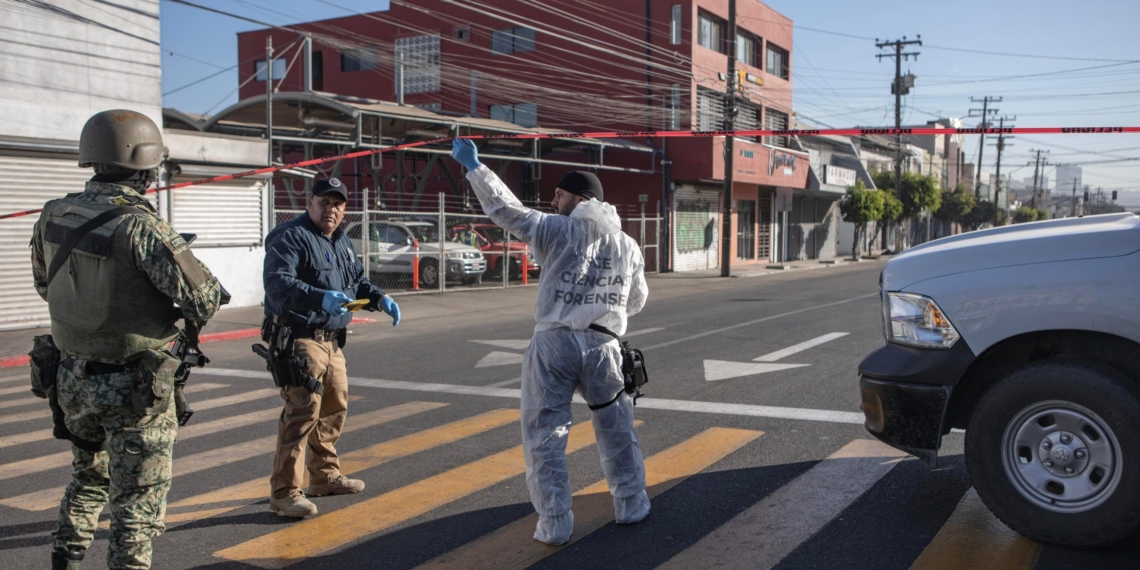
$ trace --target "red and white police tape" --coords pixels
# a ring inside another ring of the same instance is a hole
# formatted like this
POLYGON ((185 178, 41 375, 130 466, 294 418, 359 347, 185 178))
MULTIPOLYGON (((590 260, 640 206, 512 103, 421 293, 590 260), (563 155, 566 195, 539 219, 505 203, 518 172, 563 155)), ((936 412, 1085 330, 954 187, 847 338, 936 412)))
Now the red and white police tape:
MULTIPOLYGON (((754 130, 662 131, 630 131, 500 134, 447 137, 355 152, 337 156, 313 159, 186 182, 149 190, 148 194, 192 186, 225 181, 255 175, 343 160, 434 144, 459 138, 474 139, 589 139, 663 137, 674 138, 731 136, 742 137, 767 136, 806 136, 913 135, 980 134, 1080 134, 1140 133, 1140 126, 1127 127, 1019 127, 997 128, 863 128, 829 129, 754 130)), ((42 209, 31 210, 0 215, 0 220, 25 216, 39 213, 42 209)))

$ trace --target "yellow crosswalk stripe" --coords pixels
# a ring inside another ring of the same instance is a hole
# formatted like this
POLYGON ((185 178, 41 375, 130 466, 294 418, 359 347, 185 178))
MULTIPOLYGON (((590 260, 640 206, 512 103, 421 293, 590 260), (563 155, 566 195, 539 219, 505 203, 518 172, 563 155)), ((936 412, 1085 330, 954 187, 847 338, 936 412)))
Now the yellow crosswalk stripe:
MULTIPOLYGON (((278 389, 264 389, 191 404, 195 412, 250 401, 280 394, 278 389)), ((0 425, 25 421, 34 419, 51 418, 51 412, 45 400, 40 400, 43 404, 43 409, 15 414, 8 414, 0 415, 0 425)))
POLYGON ((1023 537, 1004 525, 989 511, 972 487, 967 491, 950 517, 935 537, 911 566, 911 570, 949 570, 963 568, 999 568, 1003 570, 1028 570, 1034 567, 1041 552, 1041 545, 1023 537))
MULTIPOLYGON (((439 446, 463 439, 518 421, 520 413, 516 410, 499 409, 377 444, 341 455, 341 473, 348 475, 439 446)), ((269 477, 261 477, 249 481, 184 499, 169 504, 165 520, 167 524, 200 520, 241 508, 251 503, 268 498, 270 487, 269 477)))
POLYGON ((14 394, 18 394, 22 393, 26 394, 30 394, 31 392, 30 384, 25 386, 18 386, 0 389, 0 396, 4 396, 14 394))
MULTIPOLYGON (((563 547, 549 546, 533 540, 532 536, 538 520, 537 514, 532 514, 505 526, 471 543, 436 558, 420 566, 416 570, 433 570, 479 568, 483 570, 523 569, 555 553, 563 547)), ((701 471, 763 435, 761 431, 721 428, 714 427, 645 460, 647 491, 650 497, 656 496, 687 478, 701 471)), ((569 545, 586 536, 614 520, 613 501, 604 479, 574 493, 575 527, 569 545)))
MULTIPOLYGON (((517 446, 423 480, 330 513, 296 523, 286 528, 217 552, 215 556, 266 568, 282 568, 394 526, 525 472, 522 446, 517 446)), ((570 453, 594 444, 594 431, 589 429, 571 430, 566 451, 570 453)))
MULTIPOLYGON (((236 462, 273 452, 275 448, 276 436, 269 436, 251 441, 211 450, 183 457, 175 456, 173 466, 173 476, 177 477, 236 462)), ((354 429, 362 429, 440 407, 447 404, 425 402, 412 402, 378 410, 357 416, 352 424, 354 429)), ((57 508, 65 487, 56 487, 0 500, 0 504, 28 511, 44 511, 57 508)))
POLYGON ((34 419, 38 419, 47 417, 50 418, 52 414, 45 400, 43 409, 13 414, 6 414, 0 415, 0 425, 20 422, 34 419))
POLYGON ((14 383, 20 381, 27 383, 29 387, 28 389, 30 392, 30 378, 27 372, 21 375, 15 376, 11 376, 0 378, 0 384, 5 384, 14 383))
MULTIPOLYGON (((238 427, 262 421, 261 416, 253 417, 256 412, 252 414, 247 414, 199 424, 192 423, 188 426, 180 428, 178 438, 185 439, 195 436, 187 434, 207 435, 205 433, 198 434, 198 430, 211 426, 217 431, 238 427)), ((0 450, 21 444, 54 439, 52 429, 42 429, 8 436, 0 437, 0 450)), ((185 393, 190 394, 230 386, 227 384, 203 383, 187 386, 185 393)), ((207 400, 202 402, 191 403, 196 412, 203 404, 212 407, 212 400, 207 400)), ((280 408, 274 408, 270 414, 270 420, 280 413, 280 408)), ((70 452, 68 452, 68 463, 70 463, 70 452)), ((46 400, 39 400, 46 406, 46 400)))

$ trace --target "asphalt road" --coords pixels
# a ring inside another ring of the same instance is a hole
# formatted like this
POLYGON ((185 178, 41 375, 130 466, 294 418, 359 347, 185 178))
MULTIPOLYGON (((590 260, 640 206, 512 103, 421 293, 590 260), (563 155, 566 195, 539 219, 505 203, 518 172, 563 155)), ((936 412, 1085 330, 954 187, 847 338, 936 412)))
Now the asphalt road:
MULTIPOLYGON (((354 325, 346 351, 352 385, 347 430, 339 444, 343 468, 368 484, 361 495, 315 498, 321 514, 302 523, 267 511, 267 484, 280 401, 246 340, 207 344, 213 363, 193 378, 192 400, 199 411, 178 442, 166 533, 155 541, 155 568, 426 568, 818 568, 999 568, 1004 569, 1135 568, 1140 557, 1140 540, 1093 552, 1039 545, 1017 536, 991 517, 972 491, 962 459, 962 434, 947 435, 937 470, 872 441, 862 427, 855 368, 862 357, 883 344, 876 282, 880 262, 851 266, 727 280, 673 274, 651 278, 649 304, 630 324, 628 339, 646 352, 651 380, 636 411, 653 497, 652 515, 638 526, 615 526, 588 424, 571 429, 570 470, 576 497, 574 542, 560 549, 533 542, 534 515, 524 485, 517 410, 521 356, 532 331, 535 288, 400 297, 405 321, 395 330, 386 322, 354 325)), ((0 374, 0 568, 46 568, 60 487, 69 480, 67 444, 41 437, 49 418, 18 418, 45 408, 41 401, 22 403, 23 369, 0 374)), ((84 568, 104 568, 107 535, 103 529, 88 554, 84 568)), ((575 423, 589 423, 587 406, 574 405, 575 423)))

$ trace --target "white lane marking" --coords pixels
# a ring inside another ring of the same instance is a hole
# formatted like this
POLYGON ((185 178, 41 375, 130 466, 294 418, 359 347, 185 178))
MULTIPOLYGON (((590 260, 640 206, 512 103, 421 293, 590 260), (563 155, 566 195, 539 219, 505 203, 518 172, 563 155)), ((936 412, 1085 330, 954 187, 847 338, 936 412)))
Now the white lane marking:
POLYGON ((783 370, 810 366, 806 364, 787 364, 738 362, 711 360, 704 360, 705 381, 715 381, 729 379, 744 376, 756 375, 783 370))
POLYGON ((851 442, 806 472, 738 515, 656 569, 669 570, 694 568, 757 569, 772 568, 846 509, 892 469, 905 454, 877 441, 859 439, 851 442))
MULTIPOLYGON (((637 406, 641 408, 743 416, 801 420, 863 425, 864 421, 863 413, 740 404, 663 399, 643 397, 638 399, 637 406)), ((426 383, 349 377, 349 384, 382 389, 390 389, 519 399, 521 390, 486 386, 469 386, 435 383, 426 383)), ((268 372, 231 369, 208 368, 194 371, 196 374, 264 379, 270 379, 268 372)), ((573 401, 580 404, 586 403, 580 396, 575 395, 573 401)))
POLYGON ((526 339, 524 340, 470 340, 470 342, 517 350, 525 350, 530 344, 530 339, 526 339))
POLYGON ((716 329, 661 343, 641 348, 642 351, 655 349, 682 343, 708 336, 753 325, 772 320, 816 310, 835 306, 856 301, 873 297, 878 297, 880 293, 869 294, 834 302, 796 310, 757 319, 750 321, 716 329))
POLYGON ((848 335, 850 333, 842 332, 834 332, 792 346, 754 359, 755 362, 774 362, 786 357, 809 349, 848 335))
POLYGON ((632 332, 628 332, 621 338, 625 339, 651 333, 660 331, 665 329, 667 327, 656 327, 654 328, 650 328, 639 330, 632 332))
POLYGON ((508 386, 520 383, 522 379, 521 377, 518 377, 507 380, 501 381, 486 385, 486 387, 497 388, 508 386))
POLYGON ((481 368, 505 365, 520 364, 523 362, 523 354, 494 351, 481 359, 475 366, 475 368, 481 368))

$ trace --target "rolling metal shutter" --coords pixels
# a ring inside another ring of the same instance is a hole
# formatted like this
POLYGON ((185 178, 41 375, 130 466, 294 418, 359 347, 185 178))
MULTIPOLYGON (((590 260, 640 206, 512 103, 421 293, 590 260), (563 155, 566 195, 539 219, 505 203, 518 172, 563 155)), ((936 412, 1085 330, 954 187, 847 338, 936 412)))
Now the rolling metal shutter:
POLYGON ((721 192, 716 189, 683 185, 678 187, 674 194, 673 252, 674 258, 673 271, 686 271, 719 267, 719 209, 721 192))
MULTIPOLYGON (((40 216, 36 215, 0 220, 0 317, 0 330, 6 330, 46 326, 50 324, 47 305, 34 290, 29 246, 33 227, 40 216)), ((82 191, 85 183, 93 175, 91 170, 78 167, 74 158, 60 159, 0 156, 0 214, 42 208, 46 201, 82 191)))
MULTIPOLYGON (((193 248, 210 247, 260 246, 269 228, 264 227, 264 194, 266 185, 264 180, 246 178, 231 181, 193 186, 172 191, 170 223, 178 232, 197 234, 197 239, 193 244, 193 248)), ((217 173, 194 170, 184 167, 183 174, 172 181, 176 183, 213 175, 217 173)))

